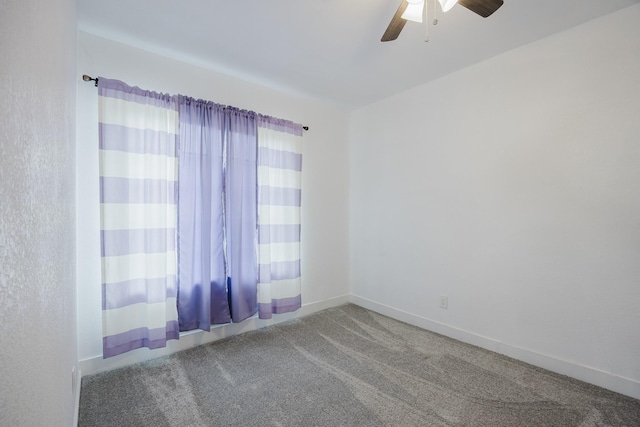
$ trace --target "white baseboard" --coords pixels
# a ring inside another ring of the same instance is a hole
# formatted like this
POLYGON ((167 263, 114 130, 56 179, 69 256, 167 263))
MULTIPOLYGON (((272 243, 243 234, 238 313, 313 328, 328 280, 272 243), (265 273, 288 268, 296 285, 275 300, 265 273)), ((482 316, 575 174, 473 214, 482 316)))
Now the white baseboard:
POLYGON ((180 339, 168 341, 165 348, 150 350, 146 348, 137 349, 124 354, 105 359, 100 355, 84 359, 79 361, 79 370, 86 375, 91 375, 163 356, 222 339, 231 336, 255 330, 296 318, 301 318, 325 309, 349 303, 349 295, 345 294, 331 299, 305 304, 296 312, 278 315, 274 315, 273 319, 265 320, 258 319, 257 315, 240 323, 223 325, 212 327, 210 332, 200 331, 195 331, 181 334, 180 339))
POLYGON ((420 316, 354 295, 349 295, 349 302, 392 318, 454 339, 471 344, 533 365, 617 392, 640 400, 640 382, 632 379, 623 377, 591 367, 578 364, 552 356, 515 346, 465 330, 420 316))
POLYGON ((303 317, 326 309, 339 306, 350 302, 350 294, 344 294, 344 295, 312 303, 303 304, 301 308, 299 317, 303 317))
POLYGON ((79 420, 79 411, 80 397, 81 389, 82 371, 79 369, 77 369, 76 374, 75 384, 76 384, 74 391, 75 395, 74 396, 74 418, 72 426, 77 427, 79 420))

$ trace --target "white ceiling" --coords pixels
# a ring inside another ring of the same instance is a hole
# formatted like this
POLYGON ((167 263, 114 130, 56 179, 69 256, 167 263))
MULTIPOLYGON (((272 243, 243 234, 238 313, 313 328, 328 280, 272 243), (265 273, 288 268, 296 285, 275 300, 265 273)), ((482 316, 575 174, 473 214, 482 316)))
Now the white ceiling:
MULTIPOLYGON (((383 43, 379 40, 402 0, 77 0, 79 29, 144 49, 289 92, 333 103, 350 109, 359 107, 421 84, 525 44, 636 3, 640 0, 504 0, 504 5, 491 16, 485 19, 458 5, 445 14, 438 10, 439 25, 428 27, 431 41, 424 43, 425 24, 408 22, 397 41, 383 43)), ((427 0, 431 14, 434 0, 427 0)))

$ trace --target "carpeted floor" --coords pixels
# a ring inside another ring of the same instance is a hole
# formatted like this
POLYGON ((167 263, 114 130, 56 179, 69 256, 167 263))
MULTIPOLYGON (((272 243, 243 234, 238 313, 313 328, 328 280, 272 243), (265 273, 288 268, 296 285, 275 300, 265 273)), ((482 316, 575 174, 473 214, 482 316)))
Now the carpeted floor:
POLYGON ((79 426, 85 426, 395 426, 640 426, 640 401, 537 368, 391 319, 353 305, 344 305, 300 319, 234 337, 140 364, 83 378, 80 403, 79 426))

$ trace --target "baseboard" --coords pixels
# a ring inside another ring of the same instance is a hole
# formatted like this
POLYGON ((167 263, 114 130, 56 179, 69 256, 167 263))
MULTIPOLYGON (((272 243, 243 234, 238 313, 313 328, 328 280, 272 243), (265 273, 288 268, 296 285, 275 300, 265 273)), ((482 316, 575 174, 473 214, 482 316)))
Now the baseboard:
POLYGON ((316 302, 305 304, 303 304, 301 308, 299 317, 303 317, 326 309, 349 303, 350 301, 350 294, 344 294, 344 295, 316 302))
POLYGON ((475 333, 423 317, 354 295, 349 295, 349 302, 403 322, 461 341, 528 363, 533 365, 623 394, 640 400, 640 382, 591 367, 578 364, 552 356, 515 346, 484 336, 475 333))
POLYGON ((122 367, 163 356, 239 334, 255 330, 297 318, 301 318, 325 309, 349 303, 349 294, 341 296, 315 302, 303 304, 299 310, 293 313, 275 315, 272 319, 266 320, 257 319, 257 315, 240 323, 223 325, 212 327, 211 332, 197 331, 181 334, 180 339, 167 342, 167 347, 158 349, 150 350, 146 348, 140 348, 124 354, 105 359, 100 355, 84 359, 79 361, 79 368, 86 376, 122 367))
POLYGON ((76 372, 76 386, 74 392, 75 393, 74 398, 74 418, 72 426, 77 427, 79 420, 79 409, 81 389, 82 377, 82 372, 79 368, 76 372))

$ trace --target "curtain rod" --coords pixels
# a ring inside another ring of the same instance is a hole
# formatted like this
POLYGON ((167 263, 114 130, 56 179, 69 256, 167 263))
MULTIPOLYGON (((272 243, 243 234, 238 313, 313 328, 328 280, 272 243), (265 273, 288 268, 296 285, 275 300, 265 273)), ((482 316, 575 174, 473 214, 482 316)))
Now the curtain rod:
MULTIPOLYGON (((98 87, 98 78, 93 78, 90 76, 86 74, 85 73, 82 77, 82 78, 85 82, 94 81, 95 83, 95 87, 98 87)), ((303 130, 308 131, 310 127, 306 126, 302 126, 303 130)))

